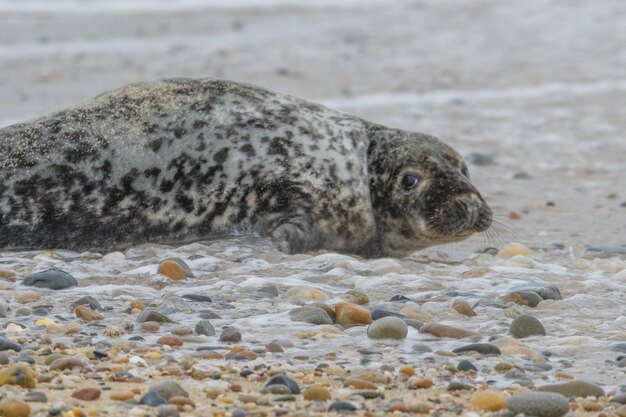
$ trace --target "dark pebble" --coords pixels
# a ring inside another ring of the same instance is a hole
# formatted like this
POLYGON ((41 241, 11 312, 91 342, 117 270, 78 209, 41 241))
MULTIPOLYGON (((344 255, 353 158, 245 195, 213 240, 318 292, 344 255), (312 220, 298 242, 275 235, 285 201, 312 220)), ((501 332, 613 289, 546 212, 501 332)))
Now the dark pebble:
POLYGON ((231 417, 246 417, 247 415, 246 411, 240 408, 234 408, 231 413, 231 417))
POLYGON ((186 294, 181 296, 181 298, 191 301, 196 302, 212 302, 212 301, 211 297, 203 295, 197 294, 186 294))
POLYGON ((100 304, 94 297, 90 296, 84 296, 72 303, 72 308, 74 308, 78 306, 87 304, 93 310, 102 310, 102 306, 100 304))
POLYGON ((198 317, 201 319, 209 320, 214 319, 221 319, 222 317, 216 313, 210 310, 202 310, 198 312, 198 317))
POLYGON ((384 393, 380 391, 374 390, 367 390, 363 391, 358 391, 353 393, 354 396, 358 396, 362 397, 366 399, 383 398, 384 398, 384 393))
POLYGON ((16 362, 25 362, 30 364, 33 365, 35 364, 35 358, 23 352, 19 354, 16 360, 16 362))
POLYGON ((591 246, 586 248, 587 252, 595 253, 612 254, 626 254, 626 245, 608 245, 604 246, 591 246))
POLYGON ((23 285, 56 290, 64 289, 76 286, 77 282, 73 276, 57 268, 53 268, 48 270, 26 276, 22 282, 23 285))
POLYGON ((545 300, 549 299, 556 300, 562 300, 562 297, 560 291, 557 287, 552 285, 544 284, 532 283, 534 284, 526 284, 514 289, 514 291, 529 291, 537 293, 541 298, 545 300))
POLYGON ((388 301, 393 302, 401 302, 412 301, 407 297, 405 296, 400 294, 396 294, 388 301))
POLYGON ((384 317, 392 316, 404 319, 408 317, 399 313, 397 313, 383 306, 375 306, 371 311, 372 320, 376 320, 380 319, 384 317))
POLYGON ((108 353, 101 350, 93 350, 93 353, 95 357, 100 358, 106 358, 108 357, 108 353))
POLYGON ((140 399, 139 403, 143 405, 147 405, 149 406, 156 407, 163 404, 166 404, 167 402, 159 393, 155 391, 150 390, 140 399))
POLYGON ((537 307, 538 305, 543 299, 538 293, 531 291, 518 290, 508 294, 505 298, 506 300, 522 305, 526 305, 532 308, 537 307))
POLYGON ((457 369, 460 371, 478 371, 478 369, 468 360, 463 360, 457 365, 457 369))
POLYGON ((283 385, 288 387, 292 394, 300 394, 300 388, 296 382, 292 379, 283 374, 277 374, 272 377, 267 381, 266 386, 275 385, 283 385))
POLYGON ((60 414, 61 414, 62 410, 61 408, 55 407, 54 408, 50 408, 48 411, 48 415, 52 416, 56 416, 60 414))
POLYGON ((523 314, 514 319, 510 326, 510 332, 513 337, 518 338, 525 338, 530 336, 539 335, 547 335, 544 327, 539 320, 532 316, 523 314))
POLYGON ((195 328, 195 332, 200 335, 213 336, 216 334, 215 328, 214 327, 209 320, 201 320, 196 323, 195 328))
POLYGON ((462 346, 453 350, 454 353, 463 353, 468 352, 475 351, 481 354, 488 355, 501 355, 500 349, 496 346, 492 344, 486 343, 475 343, 462 346))
POLYGON ((146 309, 140 313, 137 317, 137 322, 142 323, 150 321, 161 323, 173 323, 175 322, 163 314, 157 312, 153 310, 146 309))
POLYGON ((40 391, 31 391, 27 393, 26 393, 23 399, 27 402, 34 402, 47 403, 48 399, 45 393, 40 391))
POLYGON ((288 402, 295 401, 296 399, 296 397, 292 395, 281 395, 283 396, 278 396, 274 398, 273 397, 273 401, 282 402, 288 402))
POLYGON ((355 411, 358 409, 354 405, 348 402, 342 401, 336 401, 329 406, 329 411, 355 411))
POLYGON ((19 345, 13 342, 12 342, 5 338, 0 336, 0 351, 11 350, 13 350, 17 352, 19 352, 23 349, 19 345))
POLYGON ((431 348, 428 346, 424 344, 416 344, 412 346, 412 351, 415 353, 421 354, 424 353, 432 352, 431 348))
POLYGON ((241 341, 242 337, 241 333, 237 330, 232 328, 227 328, 222 331, 222 332, 219 340, 225 342, 233 342, 237 343, 241 341))
POLYGON ((137 335, 136 336, 132 336, 127 339, 130 341, 145 341, 145 338, 141 336, 137 335))
POLYGON ((242 377, 246 377, 253 374, 255 373, 249 369, 244 369, 238 374, 242 377))
POLYGON ((36 307, 32 310, 32 314, 34 315, 41 316, 47 316, 49 313, 48 309, 45 307, 36 307))

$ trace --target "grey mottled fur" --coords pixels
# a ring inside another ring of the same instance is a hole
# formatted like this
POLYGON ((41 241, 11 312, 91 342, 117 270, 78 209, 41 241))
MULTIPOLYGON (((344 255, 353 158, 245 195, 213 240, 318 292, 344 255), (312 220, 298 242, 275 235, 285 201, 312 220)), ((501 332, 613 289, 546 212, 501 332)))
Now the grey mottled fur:
POLYGON ((102 95, 79 106, 46 117, 0 129, 0 248, 58 248, 104 250, 150 241, 199 239, 220 233, 255 232, 276 238, 282 250, 293 252, 321 248, 370 256, 403 255, 421 247, 464 238, 489 226, 492 213, 464 173, 463 161, 452 149, 431 136, 383 127, 309 102, 248 85, 228 81, 182 79, 130 85, 102 95), (420 186, 410 191, 402 188, 402 179, 407 171, 419 174, 420 186))

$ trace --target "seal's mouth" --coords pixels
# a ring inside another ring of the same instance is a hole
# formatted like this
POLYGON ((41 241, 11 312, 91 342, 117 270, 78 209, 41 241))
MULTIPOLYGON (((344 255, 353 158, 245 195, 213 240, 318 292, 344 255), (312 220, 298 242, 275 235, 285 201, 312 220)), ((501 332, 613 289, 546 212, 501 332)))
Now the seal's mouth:
POLYGON ((444 205, 436 208, 433 213, 426 217, 424 224, 423 231, 425 237, 435 240, 460 240, 466 238, 475 233, 486 231, 492 225, 492 212, 488 205, 474 194, 466 197, 460 197, 451 201, 444 205))

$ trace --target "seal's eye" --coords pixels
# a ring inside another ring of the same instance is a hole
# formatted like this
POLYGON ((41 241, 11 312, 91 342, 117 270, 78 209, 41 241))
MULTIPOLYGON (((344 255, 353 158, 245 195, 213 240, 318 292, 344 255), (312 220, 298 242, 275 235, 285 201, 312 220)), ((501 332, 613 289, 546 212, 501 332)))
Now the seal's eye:
POLYGON ((418 183, 419 185, 420 178, 417 174, 413 173, 408 173, 403 176, 401 184, 402 188, 406 191, 409 191, 417 187, 418 183))
POLYGON ((462 175, 468 178, 469 178, 469 171, 467 167, 468 166, 463 166, 461 170, 462 175))

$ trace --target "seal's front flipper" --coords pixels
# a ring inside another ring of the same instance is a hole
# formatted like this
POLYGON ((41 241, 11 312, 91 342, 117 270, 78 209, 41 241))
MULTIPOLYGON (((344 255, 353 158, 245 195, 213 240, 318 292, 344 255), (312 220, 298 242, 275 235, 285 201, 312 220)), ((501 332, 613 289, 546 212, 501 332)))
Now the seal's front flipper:
POLYGON ((306 220, 294 218, 280 225, 269 235, 277 241, 278 248, 285 253, 292 254, 301 253, 307 250, 310 245, 311 236, 310 235, 310 225, 306 220))

